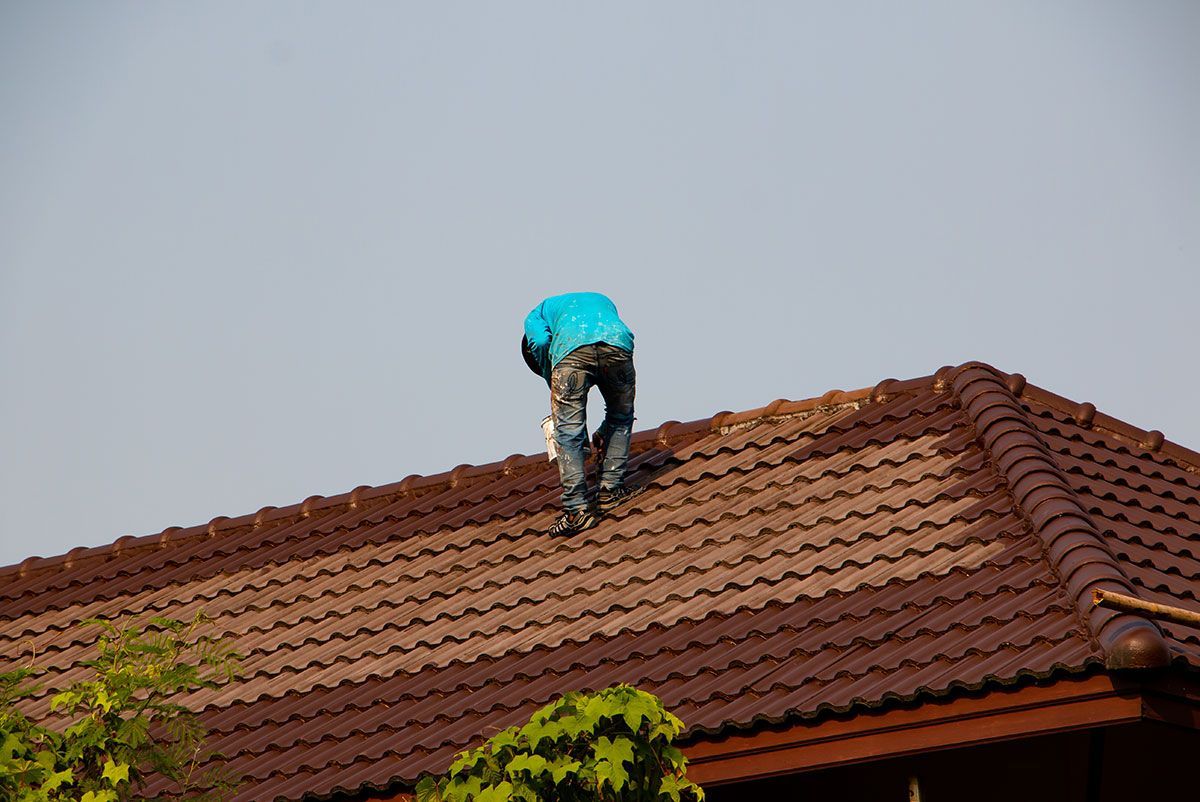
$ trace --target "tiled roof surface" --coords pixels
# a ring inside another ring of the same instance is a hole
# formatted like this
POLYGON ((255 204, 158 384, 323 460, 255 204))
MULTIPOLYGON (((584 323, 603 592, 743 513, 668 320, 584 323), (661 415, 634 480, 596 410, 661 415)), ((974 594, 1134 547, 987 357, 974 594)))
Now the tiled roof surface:
MULTIPOLYGON (((984 366, 971 364, 929 377, 762 408, 638 434, 630 481, 647 489, 599 526, 569 540, 541 534, 557 514, 558 478, 545 456, 519 457, 278 509, 26 562, 0 572, 0 653, 11 659, 34 643, 41 663, 66 678, 78 676, 91 633, 73 625, 82 618, 148 612, 185 619, 202 607, 246 656, 241 679, 198 700, 230 768, 245 775, 242 800, 295 799, 363 788, 404 788, 423 772, 444 770, 453 754, 483 734, 518 721, 562 691, 628 682, 660 695, 690 726, 691 737, 1023 681, 1103 670, 1137 638, 1162 645, 1159 629, 1134 616, 1089 608, 1090 588, 1103 587, 1173 604, 1200 606, 1200 455, 984 366)), ((1167 645, 1178 662, 1200 666, 1200 640, 1192 629, 1164 624, 1167 645)))

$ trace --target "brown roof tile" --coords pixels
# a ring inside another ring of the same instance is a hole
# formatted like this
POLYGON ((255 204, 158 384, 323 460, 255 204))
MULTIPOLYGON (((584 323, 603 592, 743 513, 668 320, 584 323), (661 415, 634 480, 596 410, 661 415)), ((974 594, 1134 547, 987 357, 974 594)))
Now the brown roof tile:
POLYGON ((975 362, 921 379, 882 382, 874 388, 663 426, 636 435, 630 480, 646 490, 596 528, 570 540, 542 534, 557 513, 557 472, 542 456, 521 457, 330 497, 163 533, 0 569, 0 650, 9 660, 33 643, 43 664, 64 679, 76 677, 94 634, 74 625, 83 618, 145 612, 184 618, 203 608, 246 656, 242 678, 196 698, 230 767, 245 775, 241 800, 295 799, 357 789, 405 788, 423 772, 444 770, 453 754, 480 736, 517 721, 565 690, 629 682, 658 694, 689 723, 691 738, 1021 682, 1097 671, 1122 662, 1122 634, 1135 627, 1162 642, 1179 662, 1200 666, 1200 632, 1090 608, 1090 589, 1102 587, 1176 605, 1200 599, 1200 455, 975 362))

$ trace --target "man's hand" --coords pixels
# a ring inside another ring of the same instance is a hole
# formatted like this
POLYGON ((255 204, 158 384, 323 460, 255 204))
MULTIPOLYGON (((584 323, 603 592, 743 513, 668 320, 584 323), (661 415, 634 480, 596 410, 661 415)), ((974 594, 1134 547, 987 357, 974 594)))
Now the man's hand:
POLYGON ((608 443, 602 427, 597 429, 592 438, 593 453, 595 457, 597 464, 602 464, 604 460, 608 443))

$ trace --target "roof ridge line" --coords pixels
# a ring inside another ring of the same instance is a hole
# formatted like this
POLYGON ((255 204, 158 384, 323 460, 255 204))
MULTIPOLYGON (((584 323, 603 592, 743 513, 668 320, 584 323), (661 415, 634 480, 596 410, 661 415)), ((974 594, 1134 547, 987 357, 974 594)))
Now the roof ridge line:
POLYGON ((1046 558, 1076 608, 1085 627, 1100 645, 1108 669, 1142 669, 1166 667, 1172 658, 1159 626, 1140 616, 1094 607, 1091 602, 1091 590, 1099 588, 1136 595, 1136 590, 1122 572, 1090 514, 1068 482, 1051 451, 1018 400, 1027 383, 1021 374, 1006 374, 982 362, 968 362, 956 368, 942 368, 935 375, 935 386, 950 389, 961 402, 966 417, 1013 495, 1018 511, 1029 520, 1031 532, 1041 541, 1046 558))
POLYGON ((1021 397, 1027 396, 1035 401, 1069 416, 1082 428, 1100 430, 1152 454, 1158 454, 1184 464, 1178 466, 1186 472, 1200 475, 1200 452, 1166 438, 1161 429, 1146 430, 1100 411, 1090 402, 1076 402, 1039 386, 1022 384, 1022 389, 1016 393, 1021 397))
MULTIPOLYGON (((159 532, 140 536, 124 535, 109 543, 91 547, 78 546, 61 555, 27 557, 22 562, 0 567, 0 579, 20 578, 61 567, 71 568, 77 561, 110 558, 131 550, 166 547, 203 538, 213 538, 246 527, 259 528, 268 524, 293 523, 340 506, 348 511, 388 496, 393 502, 404 496, 454 487, 461 482, 500 473, 507 475, 533 468, 546 460, 542 452, 532 454, 513 454, 503 460, 476 465, 461 464, 452 469, 429 475, 412 474, 399 481, 379 486, 359 485, 350 491, 332 496, 312 495, 300 502, 280 507, 267 505, 254 512, 235 517, 217 515, 207 523, 184 527, 172 525, 159 532)), ((674 443, 689 436, 717 433, 734 428, 750 428, 758 422, 825 410, 844 405, 878 402, 929 384, 933 377, 926 376, 907 380, 885 379, 872 387, 852 391, 830 390, 821 396, 794 401, 779 398, 764 406, 740 412, 721 411, 709 417, 682 423, 676 420, 665 421, 657 427, 636 432, 631 436, 631 454, 674 443)))

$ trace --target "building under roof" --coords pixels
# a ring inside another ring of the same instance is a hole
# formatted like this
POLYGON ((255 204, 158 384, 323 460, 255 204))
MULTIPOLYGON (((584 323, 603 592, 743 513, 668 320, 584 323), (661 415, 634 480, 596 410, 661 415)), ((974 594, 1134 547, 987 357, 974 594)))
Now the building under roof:
MULTIPOLYGON (((839 793, 839 798, 904 799, 914 777, 927 799, 1112 800, 1193 787, 1184 760, 1200 748, 1200 629, 1092 606, 1095 588, 1174 606, 1200 608, 1200 454, 987 366, 974 362, 924 377, 682 423, 672 422, 634 436, 629 482, 645 490, 594 528, 569 539, 543 534, 558 512, 558 471, 543 455, 521 456, 297 504, 25 562, 0 571, 0 653, 10 665, 34 646, 52 685, 80 677, 94 631, 76 626, 83 618, 154 614, 186 619, 202 608, 245 656, 239 679, 194 697, 229 768, 244 777, 238 800, 403 799, 423 773, 445 771, 456 752, 527 716, 562 692, 626 682, 656 694, 686 722, 690 773, 716 801, 762 794, 839 793)), ((45 695, 30 710, 44 714, 45 695)))

